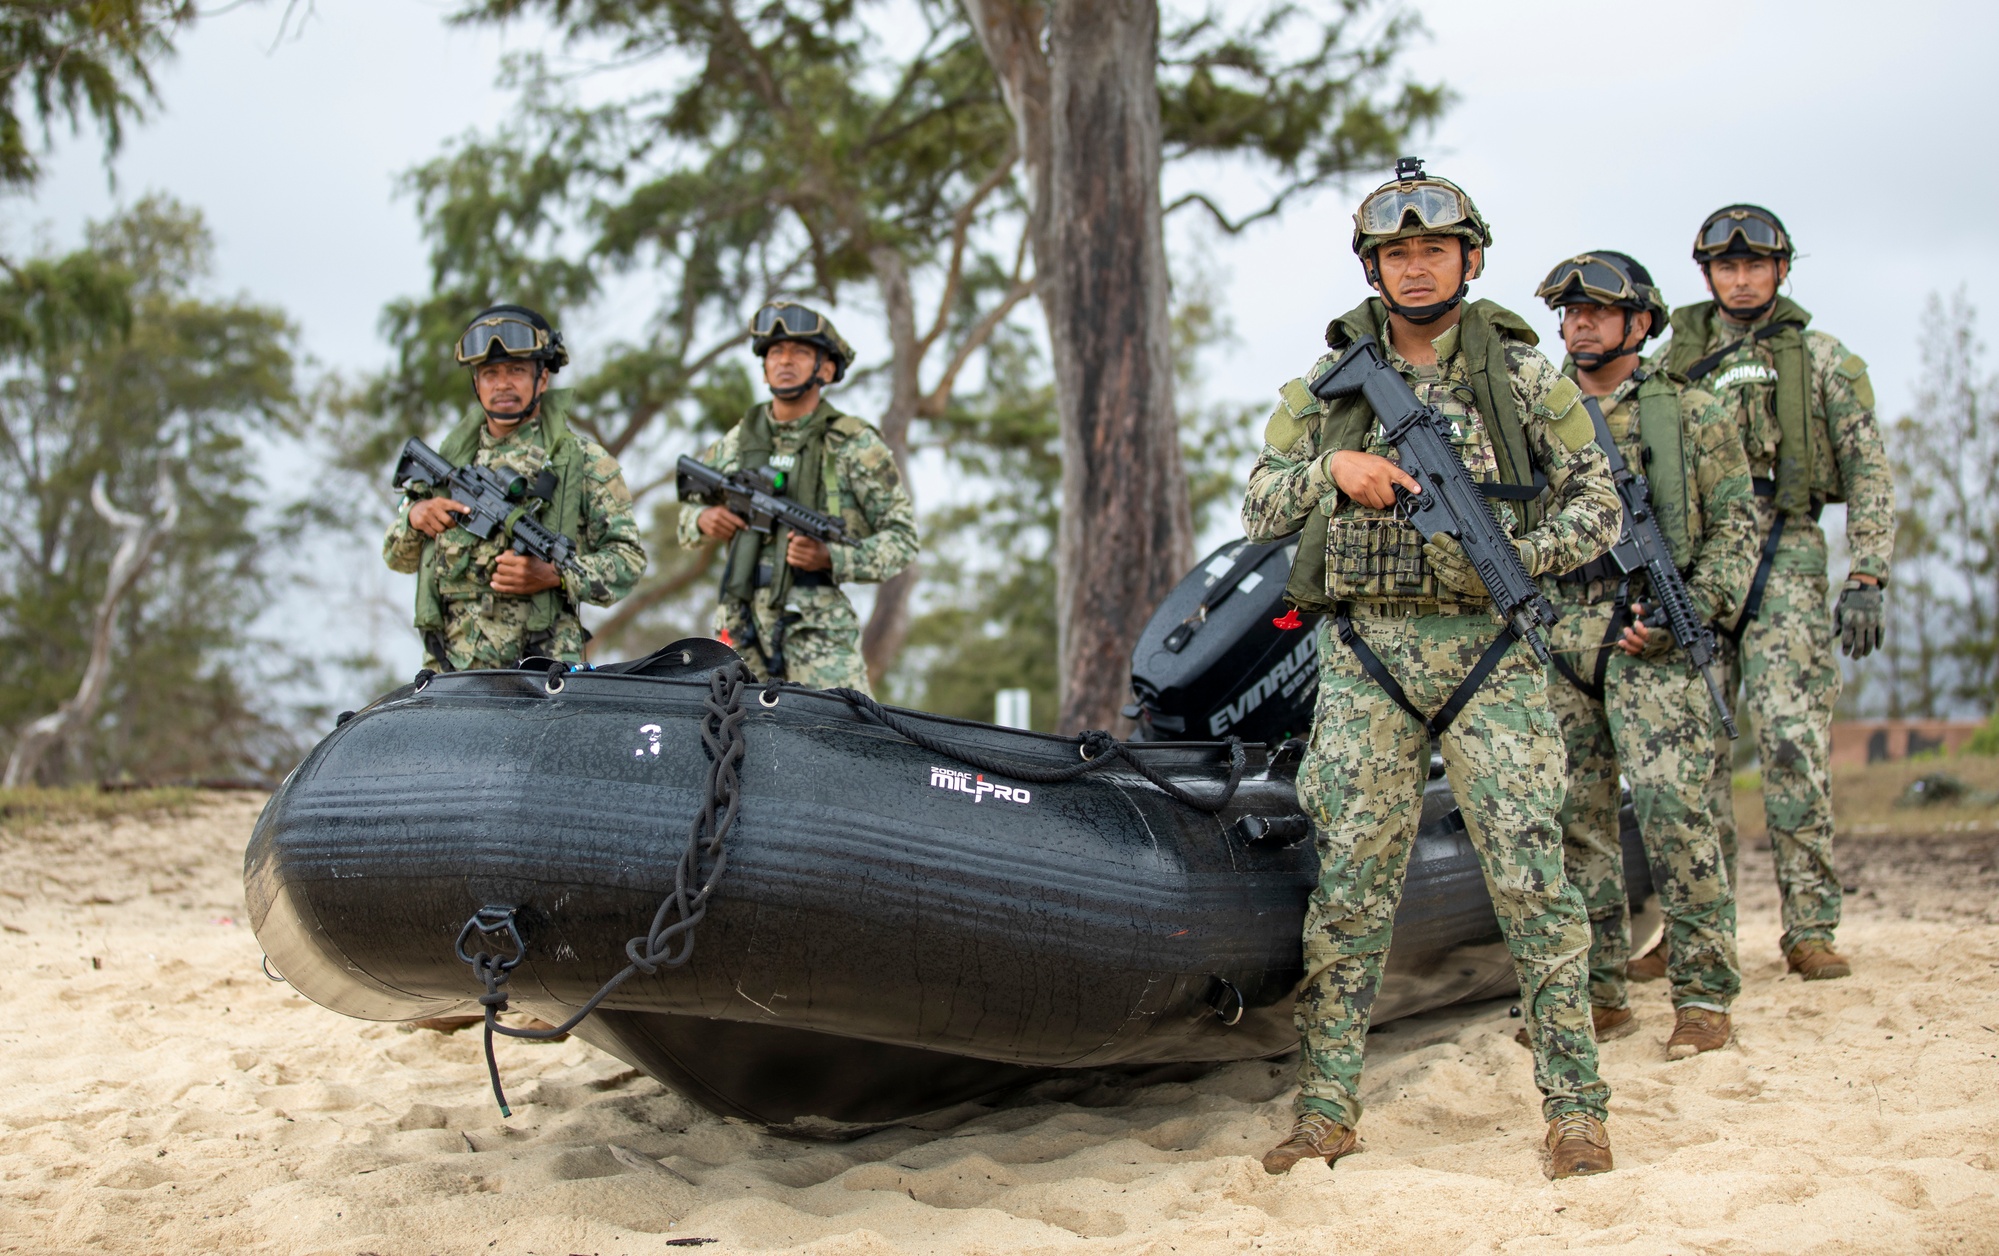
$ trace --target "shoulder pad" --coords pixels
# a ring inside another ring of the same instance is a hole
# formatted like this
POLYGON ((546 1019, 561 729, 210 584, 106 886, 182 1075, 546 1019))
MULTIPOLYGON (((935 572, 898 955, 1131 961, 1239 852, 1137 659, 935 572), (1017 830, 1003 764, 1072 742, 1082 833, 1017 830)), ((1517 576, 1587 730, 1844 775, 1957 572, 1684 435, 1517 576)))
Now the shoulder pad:
POLYGON ((1858 354, 1847 353, 1836 369, 1836 373, 1847 380, 1856 401, 1865 408, 1872 410, 1876 404, 1874 392, 1867 371, 1867 364, 1858 354))
POLYGON ((828 430, 847 438, 853 438, 871 430, 870 425, 858 418, 842 414, 831 418, 828 423, 828 430))
POLYGON ((1552 430, 1565 447, 1573 453, 1596 439, 1594 425, 1585 407, 1579 404, 1580 390, 1575 381, 1561 375, 1550 388, 1543 401, 1543 405, 1552 418, 1552 430))
POLYGON ((1520 315, 1488 299, 1476 302, 1501 338, 1522 341, 1531 346, 1538 345, 1539 335, 1520 315))
POLYGON ((1301 378, 1294 378, 1280 387, 1280 403, 1273 411, 1266 425, 1264 435, 1265 443, 1281 452, 1290 450, 1308 431, 1306 416, 1320 412, 1323 408, 1319 400, 1310 393, 1301 378))

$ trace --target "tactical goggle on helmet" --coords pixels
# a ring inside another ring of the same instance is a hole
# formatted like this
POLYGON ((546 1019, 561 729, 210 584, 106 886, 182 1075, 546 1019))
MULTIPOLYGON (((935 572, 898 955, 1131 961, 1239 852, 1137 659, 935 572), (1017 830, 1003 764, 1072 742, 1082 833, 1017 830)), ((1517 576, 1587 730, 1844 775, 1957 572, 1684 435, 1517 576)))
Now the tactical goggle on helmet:
POLYGON ((812 345, 827 353, 835 365, 834 383, 843 378, 854 358, 853 350, 834 328, 830 321, 813 309, 791 301, 774 301, 763 306, 752 317, 749 328, 752 338, 752 350, 759 357, 764 356, 773 344, 789 340, 812 345))
POLYGON ((1565 260, 1551 270, 1536 292, 1552 310, 1571 305, 1596 304, 1654 314, 1646 339, 1660 335, 1664 331, 1668 309, 1662 294, 1650 281, 1649 273, 1626 255, 1606 250, 1590 252, 1565 260))
POLYGON ((1352 245, 1355 254, 1363 254, 1388 239, 1423 234, 1453 234, 1483 248, 1491 243, 1491 231, 1467 195, 1452 182, 1424 174, 1421 159, 1405 158, 1398 160, 1395 180, 1381 186, 1368 196, 1354 214, 1355 227, 1352 245))
POLYGON ((559 333, 552 330, 540 316, 522 307, 494 307, 484 312, 463 332, 455 348, 455 360, 461 366, 475 366, 501 358, 540 361, 553 370, 567 364, 568 356, 559 333))
POLYGON ((1775 214, 1759 206, 1740 203, 1715 211, 1703 223, 1697 235, 1692 254, 1694 260, 1703 263, 1729 256, 1769 256, 1790 259, 1793 255, 1793 245, 1787 231, 1775 214))

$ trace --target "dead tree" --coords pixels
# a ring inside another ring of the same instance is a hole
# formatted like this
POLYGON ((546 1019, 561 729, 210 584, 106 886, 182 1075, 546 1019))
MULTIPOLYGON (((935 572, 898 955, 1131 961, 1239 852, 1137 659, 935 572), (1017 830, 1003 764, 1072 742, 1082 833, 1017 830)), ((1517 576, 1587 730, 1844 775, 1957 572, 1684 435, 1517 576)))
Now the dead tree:
POLYGON ((179 504, 174 482, 164 462, 158 473, 158 519, 119 510, 109 501, 101 472, 93 483, 90 498, 95 509, 118 533, 119 539, 110 567, 106 587, 95 612, 88 660, 77 692, 54 711, 27 724, 9 758, 0 787, 13 788, 31 784, 48 749, 94 720, 110 680, 116 619, 121 604, 178 522, 179 504))

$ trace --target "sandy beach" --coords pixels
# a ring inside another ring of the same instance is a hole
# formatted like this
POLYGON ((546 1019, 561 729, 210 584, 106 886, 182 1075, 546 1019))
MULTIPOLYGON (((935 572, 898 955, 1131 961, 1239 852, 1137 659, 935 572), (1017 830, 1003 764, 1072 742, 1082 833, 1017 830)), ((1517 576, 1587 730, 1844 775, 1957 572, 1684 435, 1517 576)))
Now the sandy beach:
POLYGON ((1147 1087, 1051 1085, 935 1129, 900 1128, 842 1145, 787 1141, 711 1116, 579 1041, 500 1046, 516 1117, 503 1123, 490 1100, 476 1034, 438 1035, 337 1017, 264 977, 242 904, 239 858, 261 798, 207 794, 179 814, 70 820, 0 829, 0 940, 13 960, 0 1039, 0 1250, 21 1252, 644 1253, 698 1246, 709 1252, 912 1253, 1536 1252, 1999 1251, 1999 819, 1880 823, 1845 840, 1840 863, 1851 890, 1841 942, 1857 963, 1854 979, 1808 986, 1783 974, 1770 861, 1760 850, 1745 858, 1741 935, 1746 981, 1734 1046, 1687 1062, 1663 1059, 1670 1014, 1661 984, 1637 987, 1641 1032, 1604 1048, 1618 1171, 1557 1184, 1547 1181, 1528 1063, 1504 999, 1396 1022, 1371 1036, 1363 1155, 1271 1179, 1256 1161, 1290 1121, 1291 1061, 1231 1065, 1192 1082, 1147 1087))

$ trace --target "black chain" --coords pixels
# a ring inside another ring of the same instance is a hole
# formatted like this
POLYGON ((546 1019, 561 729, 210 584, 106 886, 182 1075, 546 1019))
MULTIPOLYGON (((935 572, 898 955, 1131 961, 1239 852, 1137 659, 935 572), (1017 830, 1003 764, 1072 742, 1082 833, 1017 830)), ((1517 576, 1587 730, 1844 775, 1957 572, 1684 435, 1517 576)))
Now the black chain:
POLYGON ((510 1117, 493 1050, 493 1035, 548 1041, 570 1032, 631 976, 686 964, 694 952, 695 934, 726 865, 726 841, 741 808, 740 773, 745 753, 743 692, 753 679, 740 662, 713 671, 700 729, 702 747, 710 762, 705 794, 675 868, 674 887, 659 906, 645 935, 629 939, 624 949, 630 963, 601 986, 584 1005, 562 1024, 544 1029, 518 1029, 499 1024, 497 1015, 507 1008, 506 982, 526 953, 512 907, 488 907, 473 915, 460 932, 456 951, 486 988, 478 1000, 484 1009, 484 1045, 493 1091, 503 1117, 510 1117), (510 954, 466 951, 466 944, 473 934, 504 937, 512 943, 510 954), (704 858, 709 866, 705 880, 700 873, 704 858))
POLYGON ((1040 784, 1069 782, 1122 760, 1159 789, 1185 805, 1210 814, 1221 811, 1235 795, 1248 765, 1244 742, 1233 736, 1227 739, 1230 752, 1230 774, 1216 797, 1208 798, 1192 792, 1154 771, 1125 743, 1100 730, 1085 731, 1076 740, 1082 762, 1063 768, 1037 767, 990 758, 962 745, 934 737, 883 707, 869 695, 850 688, 837 688, 824 691, 848 702, 851 706, 921 747, 981 770, 1040 784))

